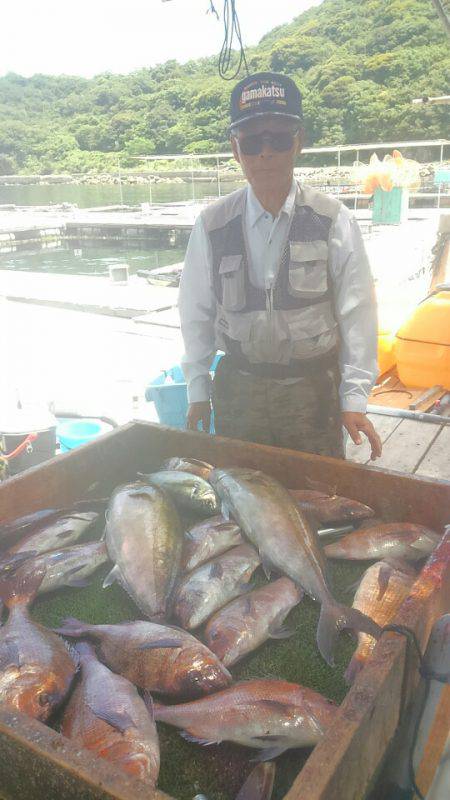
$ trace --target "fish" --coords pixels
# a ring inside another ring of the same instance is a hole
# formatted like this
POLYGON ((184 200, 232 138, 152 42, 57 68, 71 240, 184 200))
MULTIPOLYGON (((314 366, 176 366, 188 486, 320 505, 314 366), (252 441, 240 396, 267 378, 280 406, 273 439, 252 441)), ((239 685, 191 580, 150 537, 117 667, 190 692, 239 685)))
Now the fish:
POLYGON ((16 518, 0 525, 0 539, 5 539, 13 536, 29 534, 34 530, 36 530, 55 521, 61 517, 76 516, 80 513, 90 511, 100 513, 104 511, 108 502, 107 498, 92 498, 88 500, 81 500, 77 501, 68 507, 56 507, 41 509, 16 518))
POLYGON ((158 778, 160 763, 159 740, 154 719, 151 698, 147 704, 139 695, 135 686, 127 679, 110 671, 107 666, 99 662, 91 645, 85 642, 74 645, 80 660, 81 676, 65 709, 61 723, 61 733, 76 745, 92 751, 97 756, 112 762, 129 775, 155 787, 158 778))
POLYGON ((95 643, 100 658, 109 668, 125 677, 141 689, 171 697, 188 699, 217 691, 231 684, 231 675, 214 653, 192 635, 176 627, 144 621, 127 622, 111 625, 92 625, 69 617, 55 630, 66 637, 86 638, 95 643))
POLYGON ((142 480, 165 491, 170 496, 178 510, 182 513, 193 514, 204 517, 212 516, 218 514, 220 509, 217 497, 211 485, 202 478, 189 472, 173 470, 161 470, 161 471, 148 474, 139 473, 138 477, 142 480))
POLYGON ((103 587, 109 586, 116 580, 136 604, 143 614, 151 618, 164 618, 167 612, 169 600, 180 568, 182 543, 182 528, 177 512, 169 497, 157 487, 138 483, 118 487, 112 496, 107 510, 105 536, 108 553, 115 566, 104 580, 103 587))
POLYGON ((11 575, 0 582, 0 596, 9 612, 7 620, 0 630, 0 701, 15 709, 43 722, 47 721, 56 709, 61 705, 68 693, 77 669, 77 664, 65 643, 58 635, 32 620, 29 615, 28 607, 34 598, 44 575, 44 569, 18 575, 11 575))
POLYGON ((176 620, 187 630, 194 629, 203 623, 216 611, 230 601, 250 588, 250 579, 260 563, 260 559, 256 550, 250 545, 244 544, 233 548, 220 556, 198 567, 179 582, 174 592, 173 605, 173 613, 176 620))
POLYGON ((38 589, 37 594, 41 594, 59 589, 66 586, 73 587, 83 587, 89 584, 88 578, 101 566, 107 563, 109 559, 105 541, 90 542, 49 552, 29 559, 19 570, 29 569, 33 571, 42 567, 45 571, 44 578, 38 589))
POLYGON ((391 559, 401 559, 414 562, 426 558, 435 548, 440 541, 442 537, 434 531, 422 525, 400 522, 378 524, 373 527, 364 527, 342 537, 337 541, 326 545, 324 549, 327 558, 352 560, 391 559))
POLYGON ((281 680, 255 679, 238 683, 209 697, 182 704, 167 706, 155 702, 155 719, 182 729, 182 736, 189 741, 207 745, 230 741, 244 746, 261 750, 259 760, 264 761, 272 759, 289 749, 314 746, 335 718, 338 708, 334 703, 311 689, 281 680))
POLYGON ((276 766, 274 762, 267 761, 260 763, 252 770, 236 796, 235 800, 270 800, 272 795, 275 776, 276 766))
POLYGON ((289 491, 299 506, 301 510, 311 513, 319 523, 357 521, 371 517, 375 514, 374 510, 368 506, 355 500, 344 497, 334 494, 329 494, 310 489, 290 489, 289 491))
POLYGON ((97 512, 85 511, 56 517, 53 521, 44 520, 36 528, 32 528, 29 533, 0 556, 0 574, 4 574, 9 568, 13 568, 29 557, 61 548, 75 543, 94 525, 99 516, 97 512))
POLYGON ((270 638, 281 639, 292 635, 293 631, 283 625, 286 616, 301 600, 303 592, 291 579, 283 577, 234 600, 211 617, 205 629, 204 638, 207 645, 220 659, 225 666, 230 667, 250 652, 254 650, 270 638))
POLYGON ((160 468, 162 470, 174 470, 178 471, 189 472, 202 478, 208 481, 209 474, 214 468, 213 466, 203 461, 192 458, 173 457, 164 461, 160 468))
POLYGON ((217 515, 199 523, 185 532, 184 537, 182 561, 182 571, 189 572, 209 560, 244 542, 238 525, 232 521, 227 521, 222 515, 217 515))
POLYGON ((257 548, 267 575, 274 570, 290 578, 314 600, 320 602, 321 609, 316 639, 319 651, 328 664, 333 665, 333 652, 339 631, 345 628, 364 631, 377 637, 380 629, 374 622, 360 612, 338 603, 333 597, 327 581, 326 564, 318 538, 306 515, 299 509, 289 492, 277 481, 264 473, 246 468, 234 468, 229 470, 217 469, 211 473, 210 480, 220 497, 225 508, 240 526, 244 534, 257 548))
MULTIPOLYGON (((389 566, 385 562, 381 561, 370 566, 363 575, 353 601, 353 607, 366 614, 378 624, 383 627, 391 622, 400 606, 408 595, 415 580, 416 576, 411 574, 406 574, 389 566), (380 593, 380 571, 388 570, 388 576, 387 585, 384 591, 380 593)), ((351 684, 370 656, 376 644, 376 640, 364 633, 358 633, 358 644, 345 673, 346 681, 351 684)))

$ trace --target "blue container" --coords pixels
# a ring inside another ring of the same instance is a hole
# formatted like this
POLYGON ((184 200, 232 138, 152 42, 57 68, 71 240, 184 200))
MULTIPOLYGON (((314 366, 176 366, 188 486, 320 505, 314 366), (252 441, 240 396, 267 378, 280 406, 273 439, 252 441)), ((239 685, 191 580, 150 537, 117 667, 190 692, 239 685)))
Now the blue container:
POLYGON ((112 426, 100 420, 87 418, 81 419, 67 420, 57 425, 56 434, 58 440, 59 440, 61 452, 66 452, 91 441, 99 436, 112 430, 112 426))
MULTIPOLYGON (((178 365, 164 371, 147 386, 145 393, 146 401, 154 402, 159 419, 162 424, 179 429, 185 429, 188 405, 187 396, 187 388, 181 367, 178 365), (171 382, 165 383, 168 377, 171 382)), ((222 353, 215 356, 210 372, 214 374, 222 353)), ((214 423, 211 419, 210 433, 214 433, 214 423)))

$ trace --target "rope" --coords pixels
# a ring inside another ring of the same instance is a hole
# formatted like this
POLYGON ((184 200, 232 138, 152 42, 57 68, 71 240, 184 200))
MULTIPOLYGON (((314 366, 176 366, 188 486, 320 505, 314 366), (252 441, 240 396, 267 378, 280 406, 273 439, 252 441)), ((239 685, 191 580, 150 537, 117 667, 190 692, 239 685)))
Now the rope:
MULTIPOLYGON (((247 75, 249 75, 249 71, 244 48, 238 15, 236 9, 236 0, 224 0, 223 14, 224 28, 224 39, 219 57, 218 68, 220 77, 225 80, 235 80, 239 74, 243 64, 247 75), (231 63, 233 55, 233 43, 236 38, 239 46, 238 55, 238 65, 231 75, 226 75, 231 68, 231 63)), ((214 4, 213 0, 210 0, 210 12, 215 14, 218 19, 219 16, 214 4)))

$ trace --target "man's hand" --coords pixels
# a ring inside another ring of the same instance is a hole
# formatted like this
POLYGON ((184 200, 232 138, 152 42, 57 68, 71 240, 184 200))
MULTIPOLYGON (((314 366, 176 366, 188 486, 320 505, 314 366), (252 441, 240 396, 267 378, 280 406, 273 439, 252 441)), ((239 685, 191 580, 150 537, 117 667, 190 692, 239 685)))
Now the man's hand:
POLYGON ((190 430, 198 430, 198 423, 202 421, 202 427, 203 431, 209 433, 211 414, 211 405, 209 399, 208 401, 194 402, 190 404, 189 403, 186 421, 187 428, 190 430))
POLYGON ((362 444, 362 438, 360 432, 364 433, 367 437, 371 446, 371 461, 381 456, 382 450, 382 445, 381 440, 372 423, 367 417, 365 413, 357 412, 342 412, 342 423, 348 432, 353 442, 357 445, 362 444))

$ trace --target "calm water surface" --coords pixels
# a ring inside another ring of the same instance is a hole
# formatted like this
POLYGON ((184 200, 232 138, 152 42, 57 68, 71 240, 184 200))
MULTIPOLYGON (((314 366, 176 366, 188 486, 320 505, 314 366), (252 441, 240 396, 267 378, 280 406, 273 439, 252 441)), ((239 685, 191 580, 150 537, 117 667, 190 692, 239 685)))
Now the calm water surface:
MULTIPOLYGON (((37 185, 25 186, 0 186, 0 204, 31 205, 42 205, 59 204, 65 202, 76 204, 80 208, 121 204, 120 186, 107 184, 88 185, 59 184, 44 186, 37 185)), ((214 180, 210 183, 203 182, 196 182, 193 188, 191 183, 163 183, 152 185, 122 185, 122 196, 124 205, 135 205, 145 202, 152 202, 161 203, 183 201, 218 196, 218 182, 214 180)), ((226 182, 221 185, 221 193, 226 194, 243 185, 242 183, 226 182)))

